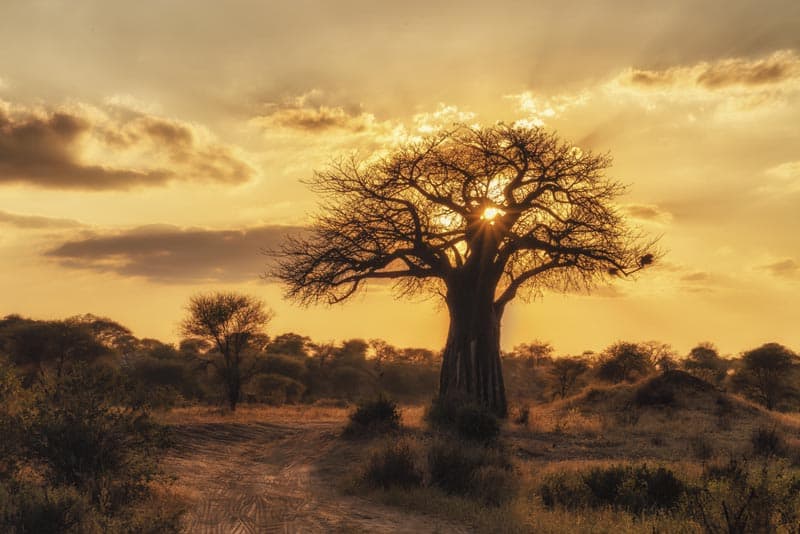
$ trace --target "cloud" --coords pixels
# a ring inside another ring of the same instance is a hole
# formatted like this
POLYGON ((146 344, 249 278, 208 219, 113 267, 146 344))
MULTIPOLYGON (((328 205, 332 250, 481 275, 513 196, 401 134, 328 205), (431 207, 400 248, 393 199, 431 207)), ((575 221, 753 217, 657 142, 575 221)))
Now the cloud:
POLYGON ((563 94, 546 97, 536 94, 532 91, 525 91, 521 93, 504 95, 503 99, 514 100, 518 111, 523 114, 524 118, 518 119, 515 124, 530 127, 543 127, 549 119, 555 118, 572 108, 586 104, 590 97, 589 91, 585 91, 573 95, 563 94))
POLYGON ((285 99, 279 103, 266 103, 267 112, 253 119, 254 123, 266 128, 289 128, 314 133, 321 133, 332 129, 356 132, 362 132, 374 126, 376 122, 374 115, 364 112, 358 107, 345 107, 328 102, 326 95, 320 90, 314 89, 300 95, 285 99))
POLYGON ((659 70, 647 70, 631 68, 622 75, 622 81, 632 85, 651 87, 659 87, 679 85, 693 85, 710 90, 714 90, 734 86, 758 86, 779 84, 800 78, 800 57, 792 50, 779 50, 766 57, 757 59, 737 58, 729 58, 713 62, 702 62, 687 66, 677 66, 659 70))
POLYGON ((251 178, 255 172, 234 147, 219 143, 208 131, 199 126, 116 106, 101 108, 79 105, 50 108, 29 108, 0 101, 0 184, 25 184, 43 188, 93 190, 123 190, 138 187, 163 185, 172 181, 193 181, 231 183, 241 183, 251 178))
POLYGON ((786 259, 778 261, 772 263, 760 266, 760 268, 766 270, 772 275, 783 278, 800 278, 800 263, 799 263, 793 259, 786 259))
POLYGON ((685 282, 693 282, 691 283, 700 282, 709 282, 712 278, 711 274, 707 272, 697 271, 681 276, 681 280, 685 282))
POLYGON ((719 272, 699 271, 696 270, 687 272, 678 277, 679 286, 682 290, 694 293, 718 293, 722 291, 727 292, 733 290, 739 285, 736 279, 729 274, 724 274, 719 272))
POLYGON ((281 226, 266 226, 252 227, 239 230, 211 230, 160 225, 151 225, 111 234, 96 234, 63 243, 45 253, 47 257, 54 259, 63 267, 115 273, 123 276, 142 277, 153 282, 169 284, 187 284, 205 282, 239 282, 249 280, 257 280, 267 267, 268 259, 259 252, 264 249, 275 248, 287 234, 298 234, 304 231, 303 227, 281 226))
POLYGON ((621 208, 624 213, 633 218, 648 221, 664 223, 672 221, 672 214, 668 211, 656 205, 650 204, 627 204, 621 208))
POLYGON ((84 226, 81 222, 72 219, 54 218, 44 216, 17 214, 0 210, 0 224, 7 224, 22 229, 49 229, 72 228, 84 226))

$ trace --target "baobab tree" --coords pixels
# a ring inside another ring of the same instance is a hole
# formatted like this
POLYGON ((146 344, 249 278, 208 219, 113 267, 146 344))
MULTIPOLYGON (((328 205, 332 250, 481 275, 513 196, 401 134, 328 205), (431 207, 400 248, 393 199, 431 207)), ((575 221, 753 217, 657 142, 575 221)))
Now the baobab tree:
POLYGON ((603 174, 611 162, 607 155, 585 152, 542 129, 499 124, 488 127, 459 126, 399 147, 383 157, 361 160, 355 157, 340 159, 315 174, 309 186, 325 200, 307 235, 289 237, 282 245, 274 274, 286 284, 287 296, 303 303, 341 303, 370 280, 392 280, 401 296, 430 290, 443 296, 451 319, 440 373, 439 396, 443 402, 477 402, 505 417, 507 405, 500 361, 500 324, 506 305, 519 295, 529 296, 546 289, 566 291, 591 287, 604 278, 629 275, 654 261, 653 243, 629 227, 613 204, 625 188, 603 174))

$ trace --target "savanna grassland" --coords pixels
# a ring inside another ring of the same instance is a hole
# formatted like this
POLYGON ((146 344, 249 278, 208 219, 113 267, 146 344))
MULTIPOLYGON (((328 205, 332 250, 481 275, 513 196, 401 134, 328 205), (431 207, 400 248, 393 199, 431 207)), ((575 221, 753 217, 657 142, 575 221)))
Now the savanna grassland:
POLYGON ((379 340, 320 345, 298 334, 259 337, 238 363, 241 390, 234 410, 219 351, 198 339, 186 339, 177 346, 135 337, 122 325, 93 315, 45 322, 10 315, 2 320, 2 462, 0 472, 0 520, 6 532, 795 532, 800 528, 800 416, 797 411, 797 356, 787 348, 772 343, 734 356, 721 355, 707 342, 680 356, 661 343, 617 343, 598 353, 558 357, 547 343, 532 342, 504 355, 504 373, 510 401, 510 416, 502 421, 478 405, 432 402, 440 360, 438 354, 422 349, 399 349, 379 340))

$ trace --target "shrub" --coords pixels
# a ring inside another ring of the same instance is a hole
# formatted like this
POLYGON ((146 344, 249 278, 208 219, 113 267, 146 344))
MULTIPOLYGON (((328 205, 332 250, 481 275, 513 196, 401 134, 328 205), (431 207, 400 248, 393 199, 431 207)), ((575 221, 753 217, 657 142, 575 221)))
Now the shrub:
POLYGON ((514 419, 514 423, 518 425, 526 426, 529 422, 530 414, 530 409, 527 404, 519 409, 517 415, 514 419))
POLYGON ((699 434, 690 438, 689 443, 691 449, 694 457, 702 461, 710 460, 714 455, 714 449, 710 440, 702 435, 699 434))
POLYGON ((675 404, 676 398, 674 389, 662 381, 656 380, 650 380, 641 385, 636 391, 634 401, 639 406, 671 406, 675 404))
POLYGON ((260 402, 264 402, 274 405, 282 405, 286 403, 295 403, 299 401, 305 389, 303 385, 295 380, 286 376, 278 374, 257 374, 251 381, 246 388, 247 391, 254 400, 260 402))
POLYGON ((435 399, 425 413, 425 418, 431 426, 447 430, 455 430, 459 436, 467 440, 488 442, 496 439, 500 431, 500 426, 497 417, 489 410, 471 403, 461 404, 456 401, 443 401, 435 399))
POLYGON ((76 364, 58 378, 45 376, 39 386, 30 391, 30 399, 22 406, 17 420, 23 427, 20 432, 3 438, 14 440, 15 462, 6 464, 0 473, 0 530, 14 532, 137 532, 141 531, 178 532, 180 511, 175 505, 167 512, 167 501, 153 499, 152 483, 163 478, 157 463, 159 454, 167 442, 163 429, 151 421, 146 407, 130 400, 135 387, 111 370, 76 364))
POLYGON ((5 484, 0 481, 0 527, 5 532, 15 532, 46 533, 70 531, 83 531, 92 521, 92 510, 87 498, 73 487, 44 488, 39 485, 12 480, 5 484))
POLYGON ((495 415, 485 408, 472 405, 468 405, 458 408, 456 412, 455 423, 458 434, 463 438, 476 441, 490 441, 494 440, 498 437, 500 430, 499 422, 495 415))
POLYGON ((408 444, 404 442, 390 444, 372 455, 364 475, 364 480, 370 487, 379 488, 401 487, 406 488, 419 486, 422 478, 414 462, 413 454, 408 444))
POLYGON ((256 361, 257 368, 259 373, 281 375, 298 381, 302 381, 307 373, 306 369, 305 360, 295 357, 276 354, 271 354, 256 361))
POLYGON ((659 467, 653 470, 644 465, 638 467, 628 466, 614 466, 603 468, 595 467, 579 477, 572 473, 560 473, 546 478, 539 490, 543 504, 549 507, 559 505, 573 509, 585 506, 600 508, 609 506, 638 514, 673 509, 678 506, 686 490, 686 485, 669 470, 663 467, 659 467))
MULTIPOLYGON (((450 440, 440 440, 432 442, 428 454, 428 469, 431 484, 448 493, 460 495, 469 495, 486 498, 490 501, 497 499, 486 494, 492 479, 498 479, 502 477, 504 481, 502 485, 506 488, 510 487, 511 483, 504 479, 509 476, 512 468, 511 463, 501 449, 494 447, 486 447, 450 440), (503 471, 504 475, 498 472, 503 471)), ((501 493, 508 493, 507 488, 504 492, 501 488, 501 493)))
POLYGON ((777 456, 781 456, 785 451, 785 444, 783 436, 774 428, 770 429, 762 428, 758 428, 751 434, 751 442, 754 454, 758 456, 768 457, 777 456))
POLYGON ((687 512, 708 532, 733 532, 737 533, 764 532, 794 532, 800 522, 800 479, 793 475, 789 475, 780 464, 764 462, 759 468, 754 469, 744 461, 732 459, 725 465, 708 467, 704 474, 702 485, 689 493, 687 512))
POLYGON ((349 423, 345 429, 345 436, 361 436, 371 434, 378 434, 398 430, 400 426, 401 417, 397 404, 383 395, 379 395, 377 399, 360 403, 355 410, 349 416, 349 423))
POLYGON ((485 504, 491 506, 500 506, 513 499, 517 492, 519 484, 517 478, 511 470, 506 468, 495 465, 485 465, 478 468, 473 472, 470 483, 470 495, 480 500, 485 504))
POLYGON ((455 401, 446 402, 436 397, 426 409, 424 415, 424 419, 431 427, 438 428, 447 428, 452 427, 455 421, 456 413, 458 405, 455 401))

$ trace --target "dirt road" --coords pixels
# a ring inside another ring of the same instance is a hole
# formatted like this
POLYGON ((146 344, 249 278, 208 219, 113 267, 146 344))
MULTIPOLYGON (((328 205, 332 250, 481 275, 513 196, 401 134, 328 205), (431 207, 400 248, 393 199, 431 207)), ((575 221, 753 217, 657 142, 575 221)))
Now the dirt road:
POLYGON ((212 533, 297 533, 352 532, 386 533, 466 532, 430 517, 411 514, 343 494, 335 489, 335 474, 342 469, 327 455, 337 444, 340 423, 299 421, 295 423, 237 422, 218 422, 198 422, 173 425, 176 445, 166 460, 166 468, 177 476, 176 487, 191 504, 185 520, 186 531, 193 534, 212 533))

